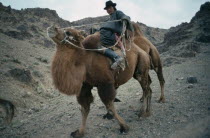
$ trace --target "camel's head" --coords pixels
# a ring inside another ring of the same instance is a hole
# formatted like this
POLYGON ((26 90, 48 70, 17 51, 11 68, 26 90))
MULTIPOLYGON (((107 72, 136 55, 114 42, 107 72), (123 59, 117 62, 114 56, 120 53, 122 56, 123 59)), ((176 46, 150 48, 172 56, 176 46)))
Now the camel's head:
POLYGON ((65 28, 67 29, 60 28, 56 26, 50 26, 52 27, 48 27, 47 32, 48 36, 56 43, 59 45, 70 44, 72 44, 80 46, 80 45, 82 41, 83 39, 84 41, 84 33, 85 32, 81 31, 71 28, 65 28))

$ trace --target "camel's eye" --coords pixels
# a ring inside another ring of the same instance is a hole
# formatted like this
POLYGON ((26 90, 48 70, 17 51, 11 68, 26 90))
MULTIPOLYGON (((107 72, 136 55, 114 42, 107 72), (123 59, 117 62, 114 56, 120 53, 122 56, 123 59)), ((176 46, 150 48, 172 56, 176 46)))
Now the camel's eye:
POLYGON ((67 36, 71 36, 71 32, 67 31, 66 34, 67 36))

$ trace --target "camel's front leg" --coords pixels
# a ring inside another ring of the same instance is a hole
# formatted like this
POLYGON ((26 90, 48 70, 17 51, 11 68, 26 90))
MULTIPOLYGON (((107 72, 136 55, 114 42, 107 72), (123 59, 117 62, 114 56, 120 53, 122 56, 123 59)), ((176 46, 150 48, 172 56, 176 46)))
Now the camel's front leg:
POLYGON ((114 106, 114 101, 116 94, 116 92, 112 84, 104 84, 100 86, 98 86, 98 93, 102 101, 105 105, 107 109, 108 113, 109 113, 114 116, 117 120, 120 126, 120 132, 123 133, 127 133, 129 130, 129 128, 122 117, 120 117, 116 111, 115 107, 114 106))
POLYGON ((77 100, 81 106, 82 119, 82 123, 79 129, 71 133, 71 136, 76 138, 81 137, 83 137, 85 132, 86 125, 86 121, 90 110, 90 105, 93 101, 93 97, 91 92, 92 86, 90 86, 86 84, 83 85, 80 95, 77 98, 77 100))
MULTIPOLYGON (((109 111, 107 109, 107 113, 103 116, 103 120, 104 119, 112 120, 114 118, 113 114, 109 111)), ((121 100, 115 97, 114 102, 121 102, 121 100)), ((117 91, 118 87, 115 88, 116 93, 117 95, 117 91)))

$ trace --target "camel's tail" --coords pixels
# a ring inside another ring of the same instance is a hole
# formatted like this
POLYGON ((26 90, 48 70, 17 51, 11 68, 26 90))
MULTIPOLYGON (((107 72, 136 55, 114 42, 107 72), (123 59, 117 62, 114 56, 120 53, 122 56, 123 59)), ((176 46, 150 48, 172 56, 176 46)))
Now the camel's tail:
POLYGON ((14 113, 15 107, 11 102, 6 100, 0 99, 0 106, 2 106, 6 113, 6 116, 5 121, 8 123, 10 123, 12 120, 14 116, 14 113))

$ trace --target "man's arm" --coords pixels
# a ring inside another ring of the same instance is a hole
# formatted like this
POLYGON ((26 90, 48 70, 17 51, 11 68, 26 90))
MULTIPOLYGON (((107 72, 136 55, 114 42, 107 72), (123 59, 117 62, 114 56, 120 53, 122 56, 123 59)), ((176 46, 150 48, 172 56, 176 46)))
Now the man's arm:
POLYGON ((117 11, 117 15, 118 21, 120 19, 130 21, 130 17, 126 15, 121 11, 117 11))
POLYGON ((117 11, 117 16, 118 20, 121 19, 123 23, 124 21, 127 27, 127 29, 131 30, 133 33, 133 27, 132 26, 130 17, 126 15, 121 11, 117 11))

